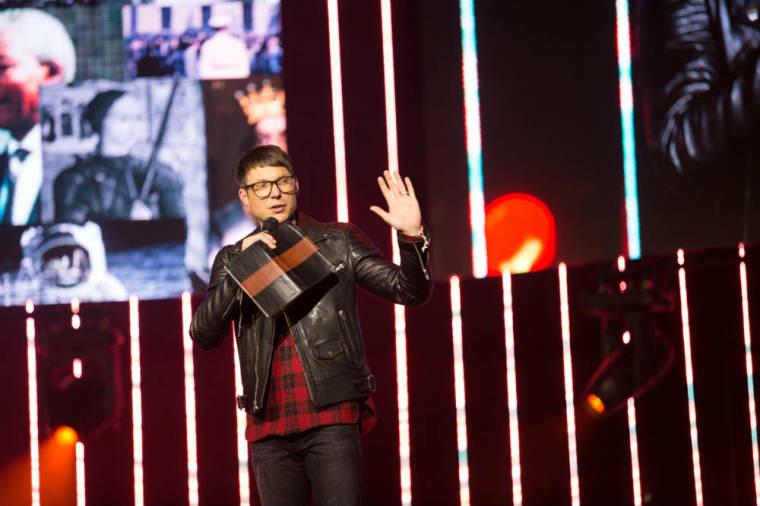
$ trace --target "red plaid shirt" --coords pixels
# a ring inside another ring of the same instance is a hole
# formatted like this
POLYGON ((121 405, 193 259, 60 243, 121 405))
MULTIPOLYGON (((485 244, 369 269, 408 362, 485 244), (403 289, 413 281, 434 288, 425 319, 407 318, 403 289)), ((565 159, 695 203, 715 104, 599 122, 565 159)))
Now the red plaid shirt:
POLYGON ((320 408, 315 407, 310 398, 302 364, 295 348, 292 333, 278 336, 273 355, 271 370, 263 417, 251 415, 247 417, 246 439, 251 442, 275 435, 281 436, 305 431, 315 427, 336 424, 351 424, 360 423, 360 432, 364 433, 370 430, 376 422, 375 408, 371 396, 364 401, 347 401, 320 408))

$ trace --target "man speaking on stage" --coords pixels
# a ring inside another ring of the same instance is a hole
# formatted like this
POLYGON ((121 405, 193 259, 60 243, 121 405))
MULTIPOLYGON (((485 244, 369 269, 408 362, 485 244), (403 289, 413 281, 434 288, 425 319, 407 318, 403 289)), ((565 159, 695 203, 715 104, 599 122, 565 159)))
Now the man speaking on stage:
POLYGON ((377 181, 389 209, 369 208, 398 232, 401 266, 389 262, 360 230, 349 223, 320 223, 297 210, 298 183, 287 154, 276 146, 260 146, 243 153, 236 170, 240 201, 259 225, 255 231, 234 245, 224 247, 215 258, 206 297, 193 317, 189 335, 204 350, 221 344, 234 322, 244 394, 238 398, 238 406, 248 413, 246 434, 262 505, 310 505, 312 494, 315 505, 357 506, 360 501, 360 458, 359 435, 374 426, 375 414, 371 396, 376 384, 366 361, 356 305, 356 285, 393 303, 411 305, 424 303, 430 296, 432 286, 428 247, 430 237, 422 225, 420 208, 410 179, 386 171, 377 181), (306 291, 277 317, 267 318, 229 274, 228 267, 240 253, 256 243, 276 250, 275 236, 264 230, 264 221, 274 216, 278 223, 292 222, 333 266, 332 275, 306 291))

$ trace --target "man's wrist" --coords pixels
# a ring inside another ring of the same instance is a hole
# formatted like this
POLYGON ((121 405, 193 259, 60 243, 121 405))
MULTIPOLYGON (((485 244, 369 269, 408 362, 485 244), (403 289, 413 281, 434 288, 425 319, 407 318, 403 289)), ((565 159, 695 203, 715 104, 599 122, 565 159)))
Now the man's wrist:
POLYGON ((419 226, 409 229, 401 230, 401 233, 411 237, 420 237, 423 235, 423 231, 424 229, 423 225, 419 225, 419 226))

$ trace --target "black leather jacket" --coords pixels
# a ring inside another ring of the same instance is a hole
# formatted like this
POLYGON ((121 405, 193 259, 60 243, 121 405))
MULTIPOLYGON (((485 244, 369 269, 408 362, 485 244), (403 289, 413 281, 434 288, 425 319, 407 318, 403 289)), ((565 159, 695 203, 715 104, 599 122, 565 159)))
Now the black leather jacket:
MULTIPOLYGON (((432 290, 432 279, 426 242, 399 234, 400 266, 385 260, 369 239, 355 226, 343 223, 322 224, 299 212, 297 225, 335 266, 333 273, 324 281, 301 296, 285 311, 285 317, 293 335, 295 346, 302 364, 312 401, 318 406, 367 397, 375 388, 374 379, 367 364, 357 311, 355 291, 357 285, 387 300, 406 305, 421 304, 427 300, 432 290)), ((276 320, 265 317, 223 269, 231 258, 241 251, 242 240, 233 246, 226 246, 216 255, 206 297, 193 316, 189 334, 199 347, 206 349, 218 346, 230 331, 230 323, 234 321, 244 394, 238 398, 238 406, 253 414, 263 412, 274 345, 276 320)))
POLYGON ((680 172, 687 171, 694 166, 734 152, 742 145, 760 143, 756 135, 760 118, 760 0, 669 0, 667 49, 673 70, 665 91, 664 117, 658 136, 660 153, 680 172))

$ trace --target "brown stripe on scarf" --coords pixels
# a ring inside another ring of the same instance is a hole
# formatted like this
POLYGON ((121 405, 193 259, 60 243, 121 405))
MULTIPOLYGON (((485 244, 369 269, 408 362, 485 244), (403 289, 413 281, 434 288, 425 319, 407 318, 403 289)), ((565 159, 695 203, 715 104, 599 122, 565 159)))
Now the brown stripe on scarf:
POLYGON ((296 267, 310 256, 317 251, 316 247, 308 238, 304 237, 300 241, 284 252, 271 260, 252 274, 241 283, 246 292, 252 297, 256 296, 265 289, 281 275, 291 269, 296 267))

